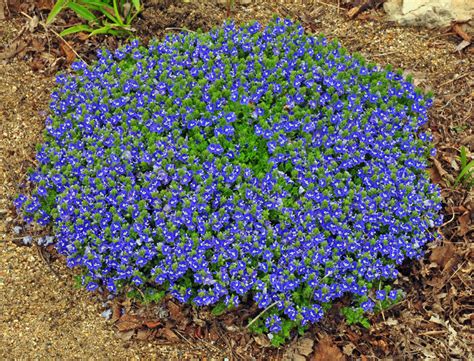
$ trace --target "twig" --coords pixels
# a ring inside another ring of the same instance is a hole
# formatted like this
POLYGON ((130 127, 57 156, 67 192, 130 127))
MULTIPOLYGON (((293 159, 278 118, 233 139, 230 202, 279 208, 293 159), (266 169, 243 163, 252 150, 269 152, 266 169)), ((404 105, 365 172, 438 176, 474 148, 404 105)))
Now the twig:
MULTIPOLYGON (((327 3, 317 0, 315 0, 316 3, 326 6, 334 8, 338 10, 338 12, 340 8, 339 5, 336 5, 331 4, 327 3)), ((339 4, 339 0, 338 3, 339 4)))
POLYGON ((246 328, 248 328, 255 322, 267 311, 278 303, 280 301, 275 301, 275 302, 268 306, 247 325, 246 328))
POLYGON ((472 73, 466 73, 464 74, 463 74, 459 76, 449 80, 445 82, 438 86, 439 88, 443 87, 443 86, 456 81, 465 77, 471 74, 472 73))
POLYGON ((389 52, 381 53, 373 55, 371 56, 375 57, 379 57, 389 55, 398 53, 398 51, 391 51, 389 52))
POLYGON ((169 28, 165 28, 165 30, 172 30, 185 31, 193 33, 195 33, 195 31, 189 29, 178 27, 167 27, 169 28))
POLYGON ((50 270, 56 277, 56 278, 60 279, 59 274, 52 268, 50 263, 46 258, 43 253, 44 252, 43 248, 39 246, 35 243, 35 248, 36 248, 39 255, 44 262, 50 270))
POLYGON ((449 221, 445 222, 440 226, 438 227, 441 228, 445 226, 453 221, 455 217, 455 212, 453 211, 452 217, 449 221))
MULTIPOLYGON (((54 30, 55 29, 50 28, 42 22, 39 22, 39 24, 43 27, 46 32, 50 31, 55 35, 62 41, 63 41, 66 46, 70 48, 70 49, 76 56, 79 59, 85 64, 88 65, 87 63, 75 50, 61 35, 54 30)), ((32 17, 22 11, 21 14, 28 18, 28 19, 32 20, 32 17)))

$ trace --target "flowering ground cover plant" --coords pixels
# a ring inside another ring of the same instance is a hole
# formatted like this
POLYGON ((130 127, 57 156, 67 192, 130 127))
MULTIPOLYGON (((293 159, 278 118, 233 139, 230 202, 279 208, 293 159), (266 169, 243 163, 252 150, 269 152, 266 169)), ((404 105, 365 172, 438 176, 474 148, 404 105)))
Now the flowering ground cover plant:
POLYGON ((354 303, 343 311, 349 322, 366 323, 363 313, 391 303, 401 295, 388 284, 397 276, 397 266, 405 260, 421 256, 422 246, 432 238, 430 228, 439 224, 440 194, 425 172, 428 155, 433 152, 429 135, 420 129, 425 122, 431 101, 398 73, 369 64, 359 55, 349 55, 339 44, 305 34, 302 27, 288 20, 276 19, 263 29, 257 22, 239 28, 230 22, 208 33, 189 33, 168 36, 163 42, 154 41, 146 48, 135 42, 115 52, 101 51, 97 62, 89 67, 81 63, 72 65, 76 75, 58 75, 58 89, 52 93, 51 115, 47 120, 46 139, 37 155, 40 165, 29 177, 38 186, 31 196, 20 195, 16 202, 27 221, 53 225, 57 250, 67 257, 68 266, 84 268, 83 284, 91 291, 103 286, 115 294, 131 284, 153 299, 169 293, 180 301, 200 306, 212 306, 215 314, 239 304, 244 299, 254 299, 262 313, 250 323, 253 330, 268 333, 275 345, 283 343, 293 329, 304 330, 308 325, 317 322, 336 299, 348 294, 354 303))

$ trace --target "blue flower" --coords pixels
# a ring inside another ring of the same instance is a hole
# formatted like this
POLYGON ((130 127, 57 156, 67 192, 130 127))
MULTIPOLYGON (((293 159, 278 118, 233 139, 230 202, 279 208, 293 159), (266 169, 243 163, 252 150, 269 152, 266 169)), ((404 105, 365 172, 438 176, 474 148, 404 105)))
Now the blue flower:
POLYGON ((423 130, 431 100, 396 73, 369 65, 359 56, 350 56, 339 44, 305 34, 301 25, 277 18, 264 27, 256 23, 238 27, 231 22, 206 34, 187 33, 171 35, 161 42, 154 40, 143 48, 135 41, 114 52, 100 51, 95 64, 74 63, 75 74, 57 76, 58 88, 51 93, 51 114, 46 120, 47 136, 37 155, 39 165, 30 175, 33 193, 19 196, 14 204, 28 222, 54 226, 54 247, 65 256, 69 267, 82 267, 84 274, 83 284, 92 291, 101 286, 116 294, 131 286, 144 290, 152 285, 180 301, 202 306, 220 303, 235 307, 244 299, 253 300, 261 311, 274 304, 269 313, 254 323, 266 331, 283 335, 282 324, 287 328, 318 322, 323 316, 323 309, 347 293, 365 312, 373 310, 372 294, 379 301, 398 298, 397 291, 374 290, 375 283, 384 287, 398 276, 397 266, 409 258, 421 257, 424 245, 433 239, 431 228, 441 225, 439 188, 431 184, 425 170, 429 154, 433 154, 432 137, 423 130))

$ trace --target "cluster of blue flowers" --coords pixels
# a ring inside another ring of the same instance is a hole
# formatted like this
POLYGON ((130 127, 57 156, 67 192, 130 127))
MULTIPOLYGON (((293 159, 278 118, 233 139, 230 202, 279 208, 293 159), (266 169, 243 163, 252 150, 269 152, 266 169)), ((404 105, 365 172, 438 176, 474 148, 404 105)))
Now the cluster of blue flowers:
POLYGON ((32 196, 19 196, 17 203, 28 221, 54 225, 57 251, 66 256, 69 267, 82 266, 86 271, 83 281, 90 291, 102 286, 115 294, 126 285, 164 289, 180 301, 200 305, 235 305, 250 296, 262 310, 269 308, 261 323, 273 334, 280 332, 286 319, 303 326, 318 321, 332 301, 350 293, 356 305, 370 311, 378 301, 397 298, 397 291, 373 286, 397 276, 397 264, 421 254, 423 245, 433 237, 429 229, 441 222, 439 192, 430 182, 425 170, 431 149, 429 135, 421 131, 431 102, 398 73, 369 64, 358 55, 350 56, 338 43, 306 35, 302 27, 287 20, 276 19, 264 28, 256 22, 239 28, 230 22, 208 33, 189 33, 169 36, 162 42, 155 41, 145 48, 135 42, 115 52, 101 51, 97 62, 89 67, 79 63, 72 65, 76 75, 58 75, 58 90, 52 93, 51 115, 47 120, 47 137, 37 156, 40 165, 30 178, 38 186, 32 196))

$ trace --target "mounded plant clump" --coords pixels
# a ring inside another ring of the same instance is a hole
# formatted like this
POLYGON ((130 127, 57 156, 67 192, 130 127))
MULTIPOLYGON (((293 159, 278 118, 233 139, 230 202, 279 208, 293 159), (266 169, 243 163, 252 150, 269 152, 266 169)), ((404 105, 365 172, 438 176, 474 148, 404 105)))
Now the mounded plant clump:
POLYGON ((426 174, 427 157, 433 152, 429 135, 421 131, 431 102, 398 73, 369 64, 359 55, 350 55, 337 43, 305 34, 302 27, 287 20, 276 19, 263 29, 257 22, 239 28, 230 23, 208 33, 189 33, 169 36, 162 42, 155 41, 145 48, 135 42, 115 52, 101 51, 97 62, 89 67, 81 63, 74 64, 75 75, 58 75, 58 89, 52 93, 51 116, 47 119, 46 138, 36 157, 41 164, 29 177, 37 186, 30 198, 22 195, 16 200, 26 219, 44 225, 51 223, 56 237, 55 248, 67 257, 68 266, 84 268, 83 284, 92 291, 102 286, 115 294, 132 284, 153 300, 169 293, 180 301, 200 306, 213 305, 215 314, 251 298, 264 313, 251 326, 256 331, 267 332, 275 345, 282 343, 294 328, 301 330, 321 319, 333 301, 350 294, 353 306, 343 310, 350 322, 366 323, 363 313, 396 301, 400 294, 387 283, 397 277, 397 268, 404 260, 421 256, 423 245, 433 238, 429 228, 439 224, 439 193, 426 174))

